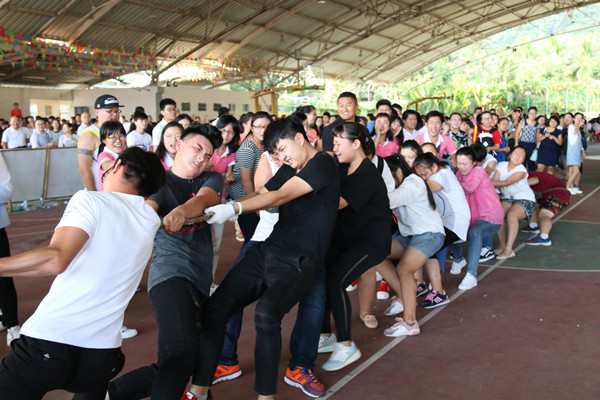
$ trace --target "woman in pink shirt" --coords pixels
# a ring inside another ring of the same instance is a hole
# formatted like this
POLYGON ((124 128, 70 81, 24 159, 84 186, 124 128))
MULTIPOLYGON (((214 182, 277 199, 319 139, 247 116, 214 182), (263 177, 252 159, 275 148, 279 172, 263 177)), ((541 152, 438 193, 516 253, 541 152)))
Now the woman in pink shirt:
POLYGON ((450 156, 450 161, 452 165, 456 166, 456 154, 457 150, 451 139, 446 135, 441 132, 443 120, 443 114, 438 111, 431 111, 426 116, 426 121, 427 131, 415 136, 414 139, 421 145, 428 143, 433 143, 437 148, 441 160, 446 154, 450 156))
POLYGON ((385 113, 381 113, 376 116, 373 133, 375 134, 374 140, 376 151, 376 155, 379 157, 384 158, 398 153, 399 147, 398 142, 395 140, 393 132, 391 130, 391 120, 389 115, 385 113))
MULTIPOLYGON (((240 125, 237 119, 230 115, 224 115, 219 118, 216 126, 223 138, 223 144, 215 150, 211 158, 211 170, 221 173, 224 177, 225 184, 227 185, 234 181, 233 172, 233 166, 235 163, 235 156, 236 152, 239 147, 240 125)), ((226 189, 223 192, 223 197, 226 197, 226 189)))
POLYGON ((476 155, 473 149, 465 146, 457 151, 457 171, 456 176, 464 190, 471 213, 470 225, 467 237, 468 246, 467 263, 467 272, 463 280, 458 287, 461 290, 469 290, 477 285, 477 272, 480 254, 482 248, 483 238, 491 236, 499 230, 503 220, 503 209, 493 183, 484 169, 476 164, 476 155))

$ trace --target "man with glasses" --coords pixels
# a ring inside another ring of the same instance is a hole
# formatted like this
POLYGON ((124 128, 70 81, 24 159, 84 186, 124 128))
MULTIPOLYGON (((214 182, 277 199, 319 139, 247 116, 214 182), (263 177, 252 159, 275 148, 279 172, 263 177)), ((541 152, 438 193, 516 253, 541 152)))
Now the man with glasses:
POLYGON ((219 204, 223 187, 223 178, 220 173, 207 171, 213 151, 222 144, 221 134, 214 128, 208 125, 191 125, 177 142, 177 152, 172 167, 167 172, 167 183, 159 192, 151 196, 147 203, 153 207, 162 219, 165 229, 157 232, 148 279, 148 291, 159 330, 158 339, 158 357, 156 363, 139 368, 111 382, 109 386, 110 399, 139 399, 149 397, 153 399, 180 399, 198 359, 202 312, 208 300, 212 277, 212 261, 213 257, 211 231, 206 221, 184 226, 184 220, 201 215, 207 207, 219 204))
POLYGON ((173 99, 169 98, 162 99, 159 104, 160 108, 160 113, 163 119, 152 129, 152 151, 155 151, 159 144, 161 139, 164 126, 171 122, 175 121, 178 113, 176 103, 173 99))
POLYGON ((104 399, 108 381, 119 373, 124 364, 121 330, 125 308, 136 291, 152 251, 152 246, 160 221, 152 207, 144 202, 144 198, 157 192, 165 182, 165 173, 159 158, 138 148, 131 148, 123 151, 112 169, 104 177, 104 192, 79 191, 70 200, 48 246, 15 256, 0 259, 0 276, 38 276, 57 275, 49 291, 33 314, 22 326, 20 339, 13 342, 13 349, 0 365, 0 399, 41 399, 46 392, 60 388, 80 395, 80 399, 104 399))
POLYGON ((92 191, 97 190, 96 186, 97 178, 97 161, 98 149, 100 145, 100 128, 103 123, 110 120, 119 122, 120 111, 118 107, 122 107, 114 96, 108 95, 102 95, 96 99, 94 108, 97 118, 96 124, 88 126, 80 135, 77 143, 78 165, 83 184, 87 190, 92 191))

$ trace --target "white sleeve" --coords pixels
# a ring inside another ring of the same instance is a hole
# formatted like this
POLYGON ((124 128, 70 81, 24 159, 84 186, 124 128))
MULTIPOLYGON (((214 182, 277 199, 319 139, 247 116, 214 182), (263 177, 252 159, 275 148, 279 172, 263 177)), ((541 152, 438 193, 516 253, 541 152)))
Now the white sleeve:
POLYGON ((32 148, 36 148, 39 147, 37 135, 34 133, 33 135, 32 133, 30 140, 31 146, 32 148))
MULTIPOLYGON (((408 180, 405 179, 403 183, 397 188, 390 193, 388 193, 390 204, 390 209, 395 209, 401 206, 407 205, 412 202, 421 197, 421 192, 424 187, 419 189, 418 181, 412 179, 408 180)), ((424 181, 421 182, 425 185, 424 181)))
POLYGON ((154 146, 158 146, 160 143, 162 131, 162 124, 159 123, 153 128, 152 133, 152 145, 154 146))
POLYGON ((73 195, 66 208, 61 219, 56 228, 69 226, 70 227, 76 227, 83 230, 91 237, 95 229, 97 222, 97 205, 93 198, 91 193, 84 190, 82 190, 73 195))

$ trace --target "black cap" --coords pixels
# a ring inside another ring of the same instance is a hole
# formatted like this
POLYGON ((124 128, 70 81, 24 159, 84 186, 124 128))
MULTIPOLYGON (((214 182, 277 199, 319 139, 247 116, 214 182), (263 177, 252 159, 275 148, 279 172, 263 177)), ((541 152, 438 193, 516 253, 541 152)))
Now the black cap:
POLYGON ((123 105, 119 105, 119 103, 117 99, 113 96, 109 95, 103 95, 99 97, 98 97, 95 102, 95 109, 111 108, 116 107, 123 107, 123 105))

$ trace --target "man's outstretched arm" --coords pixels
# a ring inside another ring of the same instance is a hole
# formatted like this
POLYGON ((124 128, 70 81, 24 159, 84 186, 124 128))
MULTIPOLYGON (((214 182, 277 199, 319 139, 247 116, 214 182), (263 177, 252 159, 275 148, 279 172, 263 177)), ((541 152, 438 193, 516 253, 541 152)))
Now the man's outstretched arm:
POLYGON ((6 277, 10 276, 14 277, 19 276, 39 276, 56 275, 62 273, 69 265, 85 244, 89 238, 88 234, 80 227, 63 227, 57 228, 48 246, 42 248, 29 251, 15 256, 4 258, 0 258, 0 276, 6 277))

